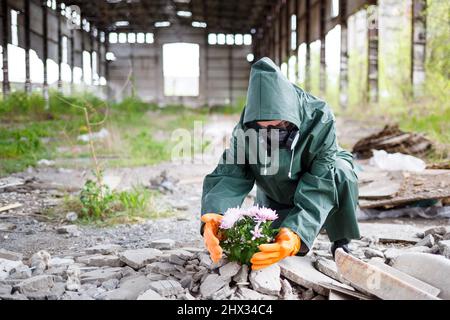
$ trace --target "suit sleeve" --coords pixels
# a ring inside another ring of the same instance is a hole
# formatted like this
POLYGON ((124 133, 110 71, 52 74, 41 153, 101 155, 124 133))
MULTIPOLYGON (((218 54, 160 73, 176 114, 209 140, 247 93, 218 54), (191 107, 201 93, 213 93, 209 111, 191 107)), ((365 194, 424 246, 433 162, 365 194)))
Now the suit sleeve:
POLYGON ((314 241, 318 235, 326 221, 328 216, 337 204, 338 199, 335 178, 335 167, 337 148, 335 121, 332 115, 328 122, 318 124, 318 129, 313 131, 310 136, 311 144, 309 150, 310 154, 315 154, 309 169, 300 179, 294 198, 294 207, 282 224, 282 226, 290 229, 299 235, 302 241, 302 253, 311 249, 314 241))
MULTIPOLYGON (((239 124, 234 131, 231 139, 230 148, 225 151, 223 155, 220 163, 212 173, 206 176, 203 185, 202 206, 201 213, 202 215, 210 213, 223 214, 230 208, 241 206, 245 199, 252 189, 256 180, 248 167, 245 157, 245 150, 241 150, 246 147, 238 143, 237 130, 242 127, 239 124)), ((201 234, 203 229, 203 223, 201 229, 201 234)))

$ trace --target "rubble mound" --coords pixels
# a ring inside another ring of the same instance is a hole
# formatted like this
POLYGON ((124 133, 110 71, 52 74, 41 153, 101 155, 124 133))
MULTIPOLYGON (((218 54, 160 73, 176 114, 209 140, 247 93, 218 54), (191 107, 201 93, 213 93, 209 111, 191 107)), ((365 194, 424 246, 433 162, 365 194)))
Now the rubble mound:
POLYGON ((353 256, 338 255, 336 264, 331 257, 329 242, 317 241, 311 254, 305 257, 291 257, 263 270, 253 271, 247 266, 223 259, 217 264, 213 263, 208 253, 202 249, 189 247, 173 249, 174 243, 171 239, 154 241, 153 248, 125 249, 116 244, 102 244, 82 250, 75 255, 62 257, 52 257, 47 251, 40 251, 25 260, 22 254, 0 249, 0 300, 199 300, 296 300, 401 299, 403 292, 407 298, 449 299, 448 280, 450 276, 449 234, 447 228, 435 227, 424 232, 413 246, 406 248, 382 247, 379 241, 369 238, 353 242, 353 256), (367 279, 367 271, 380 272, 382 284, 374 290, 367 279))

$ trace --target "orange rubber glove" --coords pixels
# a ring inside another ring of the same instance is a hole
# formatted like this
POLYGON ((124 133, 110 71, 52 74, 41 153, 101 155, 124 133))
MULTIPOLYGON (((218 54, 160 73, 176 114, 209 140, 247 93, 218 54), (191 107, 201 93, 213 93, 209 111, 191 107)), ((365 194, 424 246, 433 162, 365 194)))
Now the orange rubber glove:
POLYGON ((214 263, 218 263, 221 259, 223 254, 223 250, 220 246, 220 241, 218 237, 218 232, 223 216, 216 214, 207 214, 202 216, 201 220, 205 223, 203 236, 204 238, 204 242, 210 254, 211 258, 214 263))
POLYGON ((299 251, 301 246, 301 240, 299 236, 287 228, 282 228, 276 238, 276 242, 272 244, 265 244, 258 247, 261 252, 254 254, 251 260, 252 266, 252 270, 258 270, 263 269, 280 261, 287 257, 291 256, 295 256, 299 251))

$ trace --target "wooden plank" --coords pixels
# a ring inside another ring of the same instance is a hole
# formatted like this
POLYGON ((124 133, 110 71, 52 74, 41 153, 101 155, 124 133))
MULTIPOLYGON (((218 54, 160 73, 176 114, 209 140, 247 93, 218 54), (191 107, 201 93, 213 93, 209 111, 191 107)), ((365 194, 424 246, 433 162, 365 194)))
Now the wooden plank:
POLYGON ((15 209, 22 207, 22 204, 18 203, 13 204, 2 207, 0 207, 0 213, 3 212, 15 209))

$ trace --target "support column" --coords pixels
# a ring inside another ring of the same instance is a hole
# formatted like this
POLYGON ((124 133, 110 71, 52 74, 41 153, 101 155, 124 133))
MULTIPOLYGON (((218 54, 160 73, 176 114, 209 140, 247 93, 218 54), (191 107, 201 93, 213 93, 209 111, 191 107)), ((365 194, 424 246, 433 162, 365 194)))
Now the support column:
POLYGON ((326 0, 320 0, 320 22, 319 26, 320 30, 320 40, 321 44, 320 53, 320 91, 323 96, 326 94, 326 84, 327 80, 326 69, 326 29, 325 31, 326 25, 326 0))
POLYGON ((306 45, 305 72, 305 90, 310 92, 311 88, 311 52, 310 33, 311 29, 310 25, 311 17, 310 13, 311 5, 311 0, 306 0, 305 27, 305 41, 306 45))
POLYGON ((43 91, 44 99, 46 102, 46 107, 48 110, 49 106, 49 96, 48 73, 48 62, 47 64, 48 56, 48 8, 46 4, 46 1, 42 1, 43 24, 43 56, 44 72, 43 91))
MULTIPOLYGON (((94 86, 94 58, 93 60, 94 54, 94 36, 92 30, 93 29, 91 29, 89 33, 90 47, 90 57, 91 75, 91 86, 94 86)), ((92 26, 90 27, 92 28, 92 26)))
POLYGON ((426 48, 427 26, 426 4, 426 0, 413 0, 412 3, 412 50, 411 64, 412 62, 411 71, 411 78, 414 97, 420 97, 423 93, 423 86, 426 79, 425 62, 426 64, 426 48))
POLYGON ((3 73, 3 96, 6 97, 9 95, 10 91, 9 73, 8 60, 8 54, 9 32, 10 28, 9 21, 10 21, 9 16, 10 16, 9 11, 8 0, 1 0, 2 8, 2 25, 3 39, 2 43, 3 51, 3 59, 2 63, 3 73))
POLYGON ((102 58, 103 60, 101 36, 99 32, 98 34, 97 41, 97 60, 98 78, 98 84, 100 87, 100 79, 102 75, 102 58))
POLYGON ((292 0, 286 0, 285 5, 285 33, 286 31, 285 38, 285 52, 288 62, 291 55, 291 34, 292 30, 291 21, 291 8, 290 8, 292 0))
POLYGON ((269 40, 269 56, 274 62, 275 60, 275 52, 274 48, 275 44, 274 29, 273 20, 273 16, 268 26, 269 40))
POLYGON ((70 58, 71 78, 71 94, 74 94, 75 92, 75 80, 74 76, 75 62, 75 29, 71 29, 70 48, 70 58))
POLYGON ((109 51, 109 32, 106 32, 105 35, 105 67, 104 65, 105 70, 104 71, 106 83, 106 91, 107 101, 110 102, 112 101, 111 89, 110 82, 110 67, 109 69, 110 63, 111 62, 106 59, 106 55, 109 51))
POLYGON ((232 107, 234 98, 233 93, 233 50, 233 46, 229 46, 229 64, 228 62, 229 68, 229 91, 230 107, 231 105, 232 107))
POLYGON ((368 97, 370 103, 377 103, 379 100, 379 46, 378 11, 378 5, 373 5, 368 8, 368 50, 368 78, 367 82, 368 86, 368 97))
POLYGON ((57 8, 56 12, 57 16, 57 27, 58 41, 57 45, 58 55, 58 81, 57 83, 58 91, 62 92, 63 87, 62 76, 62 24, 61 26, 62 21, 62 17, 61 12, 62 14, 61 4, 58 0, 57 2, 57 8))
POLYGON ((278 50, 279 60, 278 64, 281 68, 281 66, 283 62, 283 28, 284 30, 283 21, 283 6, 284 4, 282 3, 279 9, 278 14, 278 33, 279 41, 278 50))
POLYGON ((300 5, 301 1, 299 0, 295 0, 295 12, 297 21, 296 22, 297 27, 296 34, 296 45, 295 52, 297 64, 296 67, 296 79, 300 79, 299 68, 300 63, 299 58, 299 49, 301 37, 300 36, 300 20, 301 22, 300 15, 300 5))
POLYGON ((341 37, 341 41, 340 62, 340 81, 339 85, 340 89, 340 104, 341 108, 346 109, 348 106, 348 62, 349 58, 348 47, 348 34, 347 11, 347 0, 341 0, 340 7, 340 15, 341 37))
POLYGON ((81 25, 80 31, 81 39, 81 80, 83 90, 86 84, 85 81, 84 58, 85 44, 85 32, 83 28, 83 16, 80 17, 81 25))
POLYGON ((30 30, 30 1, 32 0, 24 0, 24 10, 25 44, 25 93, 30 94, 32 90, 31 78, 30 65, 30 49, 31 45, 30 30))

